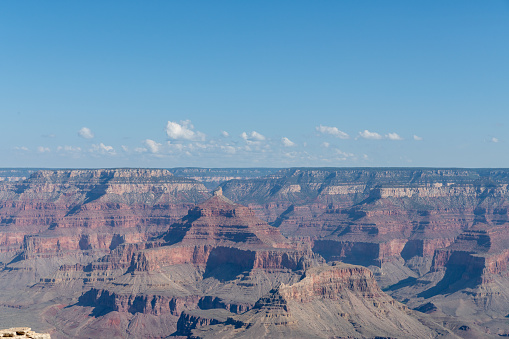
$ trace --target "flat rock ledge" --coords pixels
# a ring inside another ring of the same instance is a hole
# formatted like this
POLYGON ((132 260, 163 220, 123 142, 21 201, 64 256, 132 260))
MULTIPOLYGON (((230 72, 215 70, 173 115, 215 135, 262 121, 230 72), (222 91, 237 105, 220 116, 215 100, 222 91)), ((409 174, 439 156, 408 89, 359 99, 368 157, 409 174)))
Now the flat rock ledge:
POLYGON ((0 330, 0 338, 21 338, 44 339, 51 339, 51 338, 50 334, 45 334, 37 333, 31 330, 31 328, 27 327, 14 327, 16 328, 12 328, 0 330))

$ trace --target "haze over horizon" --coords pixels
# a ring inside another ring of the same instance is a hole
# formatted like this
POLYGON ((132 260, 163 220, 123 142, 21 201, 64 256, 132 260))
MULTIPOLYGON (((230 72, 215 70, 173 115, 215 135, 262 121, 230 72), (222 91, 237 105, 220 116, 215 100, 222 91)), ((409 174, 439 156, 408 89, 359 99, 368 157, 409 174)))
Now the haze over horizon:
POLYGON ((124 167, 298 167, 302 166, 355 167, 508 167, 509 80, 509 2, 504 0, 486 2, 458 1, 418 2, 392 1, 378 2, 270 2, 242 3, 230 1, 207 3, 150 2, 5 2, 0 5, 0 71, 1 112, 0 153, 3 167, 84 168, 124 167))

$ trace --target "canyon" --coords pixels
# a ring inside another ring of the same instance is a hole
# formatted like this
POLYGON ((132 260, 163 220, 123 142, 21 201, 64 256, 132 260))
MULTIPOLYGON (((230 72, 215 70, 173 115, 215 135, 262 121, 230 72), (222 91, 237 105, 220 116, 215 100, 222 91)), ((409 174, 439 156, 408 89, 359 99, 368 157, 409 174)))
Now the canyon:
POLYGON ((230 169, 179 169, 98 169, 54 170, 8 169, 1 171, 0 192, 0 322, 2 328, 28 326, 57 338, 87 338, 97 336, 113 338, 250 338, 254 337, 319 338, 497 338, 509 335, 509 244, 508 201, 509 169, 355 168, 230 169))

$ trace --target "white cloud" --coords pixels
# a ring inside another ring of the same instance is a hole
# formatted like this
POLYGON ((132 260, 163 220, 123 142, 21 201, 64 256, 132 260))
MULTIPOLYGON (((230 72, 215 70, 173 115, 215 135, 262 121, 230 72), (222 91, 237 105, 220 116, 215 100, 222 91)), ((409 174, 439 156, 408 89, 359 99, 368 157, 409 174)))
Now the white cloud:
POLYGON ((124 152, 128 152, 129 150, 129 148, 127 146, 123 145, 121 145, 121 147, 124 152))
POLYGON ((298 155, 298 153, 296 152, 284 152, 283 156, 284 155, 286 157, 291 159, 295 159, 298 155))
POLYGON ((29 149, 27 147, 23 146, 19 147, 14 147, 14 149, 24 151, 29 151, 29 149))
POLYGON ((417 141, 419 141, 423 140, 423 138, 416 135, 413 135, 413 139, 417 141))
POLYGON ((227 145, 228 146, 221 146, 220 148, 226 153, 231 154, 235 154, 236 152, 236 151, 235 147, 227 145))
POLYGON ((338 149, 335 150, 335 151, 337 155, 339 155, 345 158, 349 157, 353 157, 355 155, 352 153, 344 152, 338 149))
POLYGON ((90 139, 94 138, 94 134, 90 129, 86 127, 82 127, 78 132, 78 135, 86 139, 90 139))
POLYGON ((140 147, 138 147, 133 150, 137 153, 144 153, 148 151, 146 148, 140 147))
POLYGON ((166 128, 166 133, 169 138, 176 140, 204 140, 206 136, 202 133, 197 131, 197 132, 193 131, 194 127, 189 120, 185 120, 180 122, 180 124, 176 122, 168 121, 166 128))
POLYGON ((322 145, 322 147, 327 148, 330 146, 330 143, 326 142, 324 142, 320 145, 322 145))
POLYGON ((90 152, 104 154, 113 155, 117 154, 112 146, 105 145, 102 143, 99 144, 93 144, 91 150, 90 148, 90 152))
POLYGON ((259 133, 255 131, 252 131, 249 135, 245 132, 242 133, 241 136, 246 142, 258 142, 266 140, 266 137, 259 133))
POLYGON ((143 142, 148 149, 149 149, 151 153, 158 153, 162 144, 158 143, 153 140, 149 139, 147 139, 143 141, 143 142))
POLYGON ((63 146, 58 146, 57 148, 57 152, 65 151, 66 152, 81 152, 81 148, 79 147, 75 147, 67 145, 63 146))
POLYGON ((250 135, 250 138, 258 141, 262 141, 266 139, 263 135, 255 131, 252 131, 250 135))
POLYGON ((365 139, 371 139, 378 140, 383 138, 381 135, 375 132, 371 132, 367 130, 362 131, 364 132, 359 132, 359 136, 365 139))
POLYGON ((205 144, 197 142, 198 143, 190 144, 191 148, 203 149, 207 149, 213 147, 213 145, 205 144))
POLYGON ((37 149, 38 152, 41 153, 46 153, 50 152, 50 149, 47 147, 39 146, 37 149))
POLYGON ((396 133, 389 133, 385 136, 390 140, 403 140, 403 138, 396 133))
POLYGON ((222 136, 226 138, 227 137, 229 137, 229 133, 225 131, 223 131, 221 132, 222 136))
POLYGON ((283 137, 281 140, 282 144, 286 147, 291 147, 296 145, 296 144, 286 137, 283 137))
POLYGON ((316 129, 317 131, 323 134, 328 134, 337 137, 341 139, 349 139, 350 137, 348 134, 340 130, 336 127, 332 127, 320 125, 316 127, 316 129))
POLYGON ((177 143, 173 143, 169 141, 168 140, 167 144, 170 149, 170 151, 178 151, 180 152, 184 150, 185 148, 185 146, 181 144, 177 143))
POLYGON ((496 143, 500 142, 499 141, 499 139, 495 137, 492 137, 491 140, 491 142, 496 143))

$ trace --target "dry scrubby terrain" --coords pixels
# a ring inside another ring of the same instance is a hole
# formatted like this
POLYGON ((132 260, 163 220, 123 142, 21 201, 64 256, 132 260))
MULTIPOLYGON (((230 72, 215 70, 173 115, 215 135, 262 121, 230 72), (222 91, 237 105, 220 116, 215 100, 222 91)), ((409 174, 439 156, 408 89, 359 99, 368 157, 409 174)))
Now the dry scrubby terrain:
POLYGON ((112 338, 255 338, 377 338, 498 338, 509 335, 509 244, 508 197, 509 171, 501 169, 368 169, 298 168, 275 171, 262 169, 170 169, 39 170, 4 170, 0 190, 0 328, 28 326, 57 338, 107 337, 112 338))

